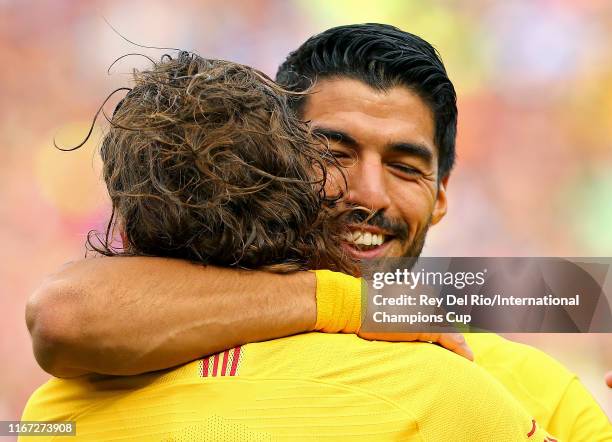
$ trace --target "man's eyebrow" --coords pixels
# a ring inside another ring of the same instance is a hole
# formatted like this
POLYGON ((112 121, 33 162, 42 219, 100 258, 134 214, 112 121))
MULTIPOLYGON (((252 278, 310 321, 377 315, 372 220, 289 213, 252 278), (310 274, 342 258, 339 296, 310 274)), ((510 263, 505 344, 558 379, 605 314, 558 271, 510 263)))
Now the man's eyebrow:
POLYGON ((392 143, 388 146, 388 150, 397 152, 420 158, 428 164, 431 164, 433 160, 433 154, 431 150, 424 145, 416 143, 404 142, 400 142, 396 143, 392 143))
MULTIPOLYGON (((428 164, 431 164, 433 160, 433 154, 431 150, 423 144, 407 142, 394 142, 387 145, 387 150, 405 154, 408 155, 419 158, 428 164)), ((321 126, 312 128, 313 133, 317 135, 326 137, 328 140, 340 143, 350 147, 356 147, 360 144, 355 139, 343 131, 326 127, 319 127, 321 126)))
POLYGON ((358 144, 356 140, 346 133, 339 130, 323 127, 316 127, 311 130, 316 135, 322 136, 326 138, 330 141, 333 141, 344 144, 351 147, 356 147, 358 144))

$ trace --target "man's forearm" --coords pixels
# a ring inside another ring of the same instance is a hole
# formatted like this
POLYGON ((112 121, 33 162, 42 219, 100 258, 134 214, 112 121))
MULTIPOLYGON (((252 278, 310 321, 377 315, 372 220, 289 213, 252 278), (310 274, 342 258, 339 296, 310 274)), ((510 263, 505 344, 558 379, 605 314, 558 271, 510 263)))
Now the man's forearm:
POLYGON ((183 261, 160 258, 91 258, 68 265, 51 277, 32 296, 27 307, 27 319, 37 360, 45 370, 57 376, 71 377, 90 372, 127 375, 167 368, 244 343, 266 340, 312 330, 316 322, 315 275, 310 272, 299 272, 285 275, 202 266, 183 261))

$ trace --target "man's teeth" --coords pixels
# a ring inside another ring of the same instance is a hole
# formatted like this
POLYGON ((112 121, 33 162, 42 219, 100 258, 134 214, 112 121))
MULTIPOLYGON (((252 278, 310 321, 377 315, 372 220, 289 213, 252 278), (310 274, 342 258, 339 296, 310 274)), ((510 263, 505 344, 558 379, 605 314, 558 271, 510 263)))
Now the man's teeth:
POLYGON ((382 245, 385 240, 385 235, 362 231, 353 231, 350 239, 354 244, 359 245, 373 246, 382 245))

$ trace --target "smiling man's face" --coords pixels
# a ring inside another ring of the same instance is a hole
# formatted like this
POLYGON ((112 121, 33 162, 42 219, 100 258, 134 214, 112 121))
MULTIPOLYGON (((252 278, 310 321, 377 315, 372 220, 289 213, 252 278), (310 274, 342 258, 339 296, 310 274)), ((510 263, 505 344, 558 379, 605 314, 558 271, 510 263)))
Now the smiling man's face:
POLYGON ((383 257, 416 256, 420 254, 429 226, 437 223, 446 213, 446 179, 438 180, 438 152, 434 143, 435 126, 432 111, 420 97, 404 86, 395 86, 385 91, 377 91, 361 81, 344 77, 321 79, 305 102, 302 118, 311 122, 314 131, 327 137, 332 151, 345 167, 348 189, 346 202, 377 211, 366 227, 351 227, 353 237, 345 246, 352 256, 359 259, 383 257))

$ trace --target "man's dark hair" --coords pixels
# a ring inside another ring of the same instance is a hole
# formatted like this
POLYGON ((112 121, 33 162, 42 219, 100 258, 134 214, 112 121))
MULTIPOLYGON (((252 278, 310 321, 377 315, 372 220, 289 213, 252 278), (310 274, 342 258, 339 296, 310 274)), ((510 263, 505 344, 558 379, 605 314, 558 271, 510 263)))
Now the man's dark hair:
MULTIPOLYGON (((457 121, 456 95, 453 85, 449 79, 442 61, 436 49, 422 38, 389 25, 371 23, 334 27, 310 38, 287 57, 286 61, 280 66, 276 76, 277 82, 292 91, 306 91, 318 80, 331 77, 344 76, 362 81, 374 89, 383 90, 399 85, 408 87, 420 96, 430 107, 433 113, 435 122, 435 141, 439 154, 438 177, 443 178, 449 174, 455 159, 455 144, 457 121)), ((299 113, 308 96, 299 96, 292 101, 294 109, 299 113)))
POLYGON ((249 67, 227 61, 207 59, 182 51, 176 59, 166 55, 149 70, 134 71, 134 86, 116 108, 101 147, 104 179, 112 202, 113 213, 105 236, 97 244, 90 235, 89 245, 104 255, 144 255, 182 258, 206 264, 285 271, 314 268, 326 268, 355 273, 355 263, 342 252, 341 241, 347 231, 342 212, 334 208, 335 200, 328 198, 324 190, 328 167, 334 167, 333 158, 322 142, 313 136, 308 125, 297 119, 287 102, 293 93, 284 90, 263 74, 249 67), (123 249, 112 248, 113 228, 116 219, 123 234, 123 249))

